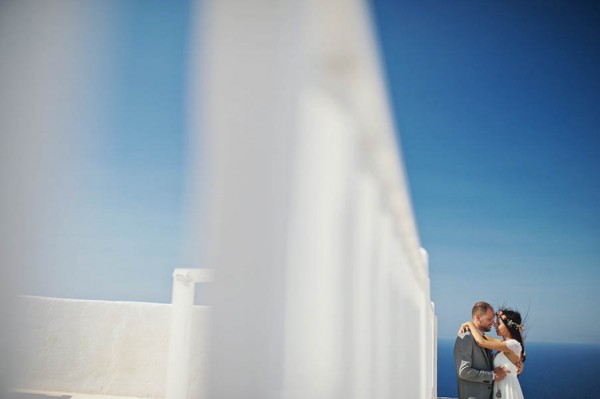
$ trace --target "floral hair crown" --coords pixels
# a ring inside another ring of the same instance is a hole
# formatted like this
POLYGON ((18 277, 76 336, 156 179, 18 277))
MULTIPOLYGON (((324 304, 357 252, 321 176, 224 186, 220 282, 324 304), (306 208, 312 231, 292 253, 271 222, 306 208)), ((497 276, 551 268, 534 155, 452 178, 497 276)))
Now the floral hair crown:
POLYGON ((521 332, 523 328, 523 325, 517 323, 512 320, 509 319, 506 314, 502 313, 504 312, 500 310, 496 312, 497 316, 502 319, 503 322, 508 326, 517 328, 521 332))

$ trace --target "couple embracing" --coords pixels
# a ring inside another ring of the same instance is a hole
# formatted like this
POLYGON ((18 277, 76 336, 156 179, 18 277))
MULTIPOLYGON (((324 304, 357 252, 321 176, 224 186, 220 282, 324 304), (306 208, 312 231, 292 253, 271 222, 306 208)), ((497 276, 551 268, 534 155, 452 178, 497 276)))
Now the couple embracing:
POLYGON ((454 355, 457 374, 459 399, 524 399, 517 376, 522 369, 522 363, 525 359, 524 344, 522 334, 522 322, 520 313, 509 309, 501 309, 494 313, 492 306, 485 302, 477 302, 472 309, 472 321, 464 323, 461 327, 455 342, 454 355), (490 331, 492 326, 496 328, 496 333, 501 339, 491 337, 485 333, 490 331))

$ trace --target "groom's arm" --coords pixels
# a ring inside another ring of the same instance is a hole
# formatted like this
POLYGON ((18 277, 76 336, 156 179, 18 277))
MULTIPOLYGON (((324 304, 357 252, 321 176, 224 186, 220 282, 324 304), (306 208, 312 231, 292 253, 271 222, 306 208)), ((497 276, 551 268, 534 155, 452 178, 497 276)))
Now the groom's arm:
POLYGON ((517 375, 520 375, 522 372, 524 368, 524 365, 522 360, 519 360, 517 364, 516 363, 517 371, 517 375))
POLYGON ((493 380, 493 372, 491 371, 476 369, 472 367, 472 348, 475 344, 469 335, 461 334, 456 340, 454 351, 454 356, 458 377, 465 380, 482 383, 491 384, 493 380))

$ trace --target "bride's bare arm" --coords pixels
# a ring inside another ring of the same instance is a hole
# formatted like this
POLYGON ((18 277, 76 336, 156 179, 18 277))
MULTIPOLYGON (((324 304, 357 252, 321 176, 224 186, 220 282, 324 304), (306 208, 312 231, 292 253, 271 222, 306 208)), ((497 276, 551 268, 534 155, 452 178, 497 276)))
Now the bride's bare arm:
POLYGON ((476 327, 473 322, 469 322, 468 325, 473 337, 479 346, 489 349, 504 352, 509 350, 505 343, 496 338, 490 337, 484 338, 476 327))
MULTIPOLYGON (((473 323, 471 322, 466 322, 462 324, 458 331, 458 334, 461 334, 467 331, 471 330, 470 324, 471 325, 473 325, 474 326, 472 327, 476 329, 473 323)), ((502 341, 500 339, 489 336, 487 336, 487 340, 488 340, 500 342, 502 341)))

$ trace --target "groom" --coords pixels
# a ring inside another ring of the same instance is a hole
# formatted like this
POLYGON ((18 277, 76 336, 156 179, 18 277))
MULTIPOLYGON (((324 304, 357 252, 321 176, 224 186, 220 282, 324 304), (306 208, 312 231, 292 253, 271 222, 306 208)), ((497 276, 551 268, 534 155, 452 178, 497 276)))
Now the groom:
MULTIPOLYGON (((458 335, 455 342, 454 349, 454 356, 457 374, 458 388, 458 393, 459 399, 490 399, 492 396, 493 380, 501 381, 505 376, 507 371, 500 367, 494 369, 492 351, 479 347, 469 331, 458 335)), ((472 319, 474 324, 485 337, 485 332, 489 332, 494 322, 494 309, 487 303, 482 301, 476 303, 472 309, 472 319)))

